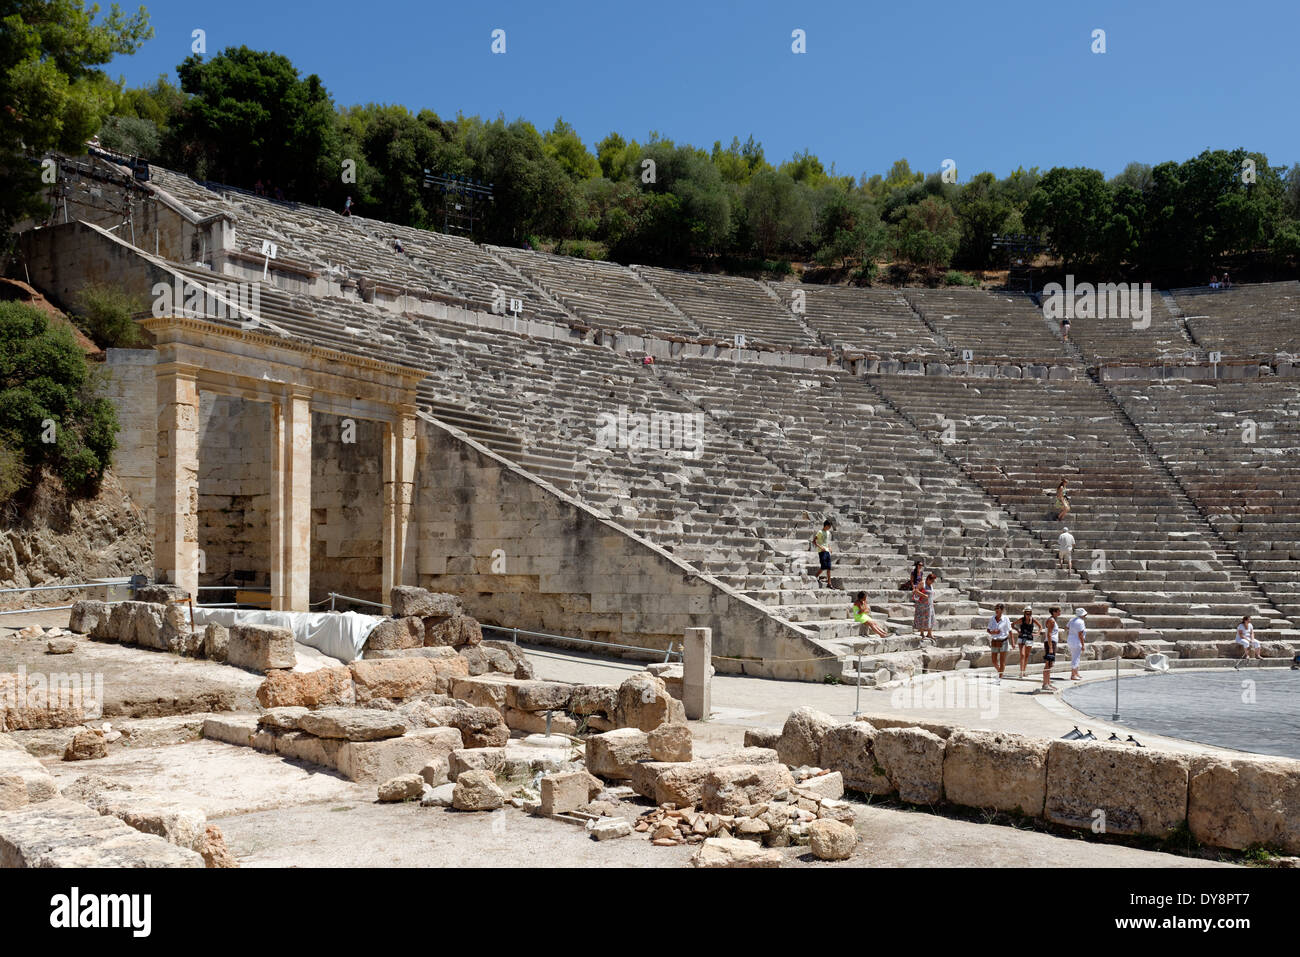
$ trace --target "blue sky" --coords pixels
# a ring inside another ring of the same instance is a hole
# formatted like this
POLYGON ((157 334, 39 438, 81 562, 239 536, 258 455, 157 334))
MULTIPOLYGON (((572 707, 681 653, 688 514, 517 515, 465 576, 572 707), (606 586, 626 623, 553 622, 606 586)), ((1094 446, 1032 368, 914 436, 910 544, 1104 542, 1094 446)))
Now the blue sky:
POLYGON ((1300 163, 1300 128, 1293 103, 1300 88, 1300 5, 1293 0, 1218 3, 1141 0, 1006 2, 719 2, 668 0, 628 3, 470 0, 466 3, 317 0, 312 3, 240 0, 204 3, 158 0, 147 5, 156 34, 134 57, 117 59, 107 69, 136 86, 168 73, 190 52, 192 30, 205 29, 208 55, 242 44, 286 54, 303 74, 318 73, 337 104, 398 103, 452 117, 459 113, 529 119, 543 131, 562 115, 591 147, 611 129, 643 142, 649 131, 702 147, 753 134, 774 163, 807 148, 842 174, 883 173, 900 156, 928 172, 952 157, 962 181, 985 168, 1003 176, 1017 166, 1089 165, 1113 176, 1129 161, 1183 160, 1208 148, 1245 148, 1264 152, 1273 165, 1300 163), (506 54, 491 53, 491 32, 506 30, 506 54), (793 54, 791 32, 805 30, 807 53, 793 54), (1106 53, 1092 53, 1092 30, 1105 29, 1106 53))

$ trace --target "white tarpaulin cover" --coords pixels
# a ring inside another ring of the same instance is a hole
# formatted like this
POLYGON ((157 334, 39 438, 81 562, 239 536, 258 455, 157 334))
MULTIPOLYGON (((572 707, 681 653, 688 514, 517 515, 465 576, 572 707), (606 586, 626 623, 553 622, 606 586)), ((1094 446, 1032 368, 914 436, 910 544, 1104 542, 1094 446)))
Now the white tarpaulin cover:
POLYGON ((383 619, 350 611, 341 613, 265 611, 261 610, 195 607, 194 615, 196 625, 214 623, 229 627, 234 624, 257 624, 284 627, 291 630, 296 641, 346 663, 359 657, 371 630, 383 619))

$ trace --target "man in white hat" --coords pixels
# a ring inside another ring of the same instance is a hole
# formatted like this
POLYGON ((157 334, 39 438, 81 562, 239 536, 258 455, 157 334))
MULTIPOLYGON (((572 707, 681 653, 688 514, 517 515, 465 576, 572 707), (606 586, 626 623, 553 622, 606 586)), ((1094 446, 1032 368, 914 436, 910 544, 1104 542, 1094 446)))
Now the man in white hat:
POLYGON ((1064 527, 1061 533, 1058 537, 1058 567, 1065 567, 1072 571, 1072 553, 1075 542, 1074 536, 1070 532, 1068 527, 1064 527))
POLYGON ((1085 608, 1077 607, 1074 612, 1074 616, 1068 624, 1067 633, 1067 643, 1070 653, 1072 674, 1071 672, 1071 680, 1082 680, 1078 670, 1086 638, 1086 628, 1085 619, 1088 613, 1085 608))

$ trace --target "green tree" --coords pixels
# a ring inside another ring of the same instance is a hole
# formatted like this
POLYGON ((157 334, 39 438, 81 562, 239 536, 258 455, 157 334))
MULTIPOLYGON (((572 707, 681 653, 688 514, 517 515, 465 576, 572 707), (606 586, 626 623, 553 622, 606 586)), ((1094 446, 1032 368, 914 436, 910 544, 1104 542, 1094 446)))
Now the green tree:
POLYGON ((92 492, 110 462, 117 429, 116 411, 109 401, 94 394, 91 369, 67 326, 53 325, 42 311, 26 304, 7 302, 0 303, 0 432, 31 468, 50 467, 71 492, 92 492))
POLYGON ((932 273, 949 265, 957 250, 961 237, 961 227, 955 212, 944 200, 931 196, 905 208, 901 217, 891 230, 891 240, 895 255, 901 260, 926 269, 932 273))
POLYGON ((999 187, 993 173, 983 172, 970 179, 962 188, 954 206, 961 224, 961 241, 958 253, 958 259, 968 267, 982 269, 992 267, 994 255, 993 238, 1005 232, 1014 210, 999 187))
POLYGON ((741 201, 741 218, 748 235, 752 249, 766 258, 778 250, 791 250, 805 242, 811 230, 812 214, 807 189, 786 173, 763 170, 753 176, 745 188, 741 201))
POLYGON ((118 54, 132 54, 152 33, 144 8, 129 17, 114 3, 107 16, 97 22, 98 6, 86 8, 80 0, 0 0, 0 234, 6 233, 19 219, 42 214, 40 166, 32 159, 51 149, 80 155, 85 142, 98 131, 114 102, 117 88, 99 68, 118 54))
POLYGON ((575 181, 590 179, 600 176, 602 172, 599 162, 587 149, 573 127, 561 118, 557 118, 554 127, 544 137, 545 151, 559 163, 560 167, 575 181))
POLYGON ((874 207, 863 193, 828 184, 818 191, 818 207, 815 231, 816 251, 814 257, 820 264, 829 265, 837 260, 846 268, 852 258, 866 265, 883 253, 888 235, 874 207))
POLYGON ((1028 201, 1024 219, 1030 229, 1044 234, 1047 241, 1069 268, 1096 262, 1103 256, 1105 247, 1105 231, 1111 215, 1112 194, 1101 172, 1092 169, 1058 167, 1049 171, 1038 184, 1028 201))

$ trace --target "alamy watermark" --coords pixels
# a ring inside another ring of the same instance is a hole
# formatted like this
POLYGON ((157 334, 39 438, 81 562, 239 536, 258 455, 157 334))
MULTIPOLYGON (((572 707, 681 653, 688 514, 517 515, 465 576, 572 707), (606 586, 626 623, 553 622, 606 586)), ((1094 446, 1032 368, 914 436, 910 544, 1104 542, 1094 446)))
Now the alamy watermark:
POLYGON ((691 413, 658 411, 648 414, 630 412, 626 405, 620 405, 616 413, 606 412, 599 414, 596 436, 596 447, 606 449, 619 448, 683 453, 686 458, 697 458, 703 453, 704 416, 702 412, 691 413))
POLYGON ((80 711, 82 720, 103 717, 103 673, 28 673, 25 666, 20 665, 15 672, 0 681, 0 709, 15 711, 32 710, 75 709, 80 711))
POLYGON ((151 294, 154 298, 151 312, 153 317, 180 316, 189 318, 248 319, 256 321, 260 315, 260 287, 256 283, 233 281, 226 282, 212 281, 203 283, 175 276, 172 284, 161 282, 152 285, 151 294))
POLYGON ((1116 319, 1129 319, 1134 330, 1148 329, 1151 321, 1151 283, 1105 283, 1098 285, 1087 282, 1075 284, 1073 274, 1068 274, 1064 286, 1054 282, 1044 286, 1042 292, 1042 307, 1045 318, 1059 321, 1079 318, 1116 319))

